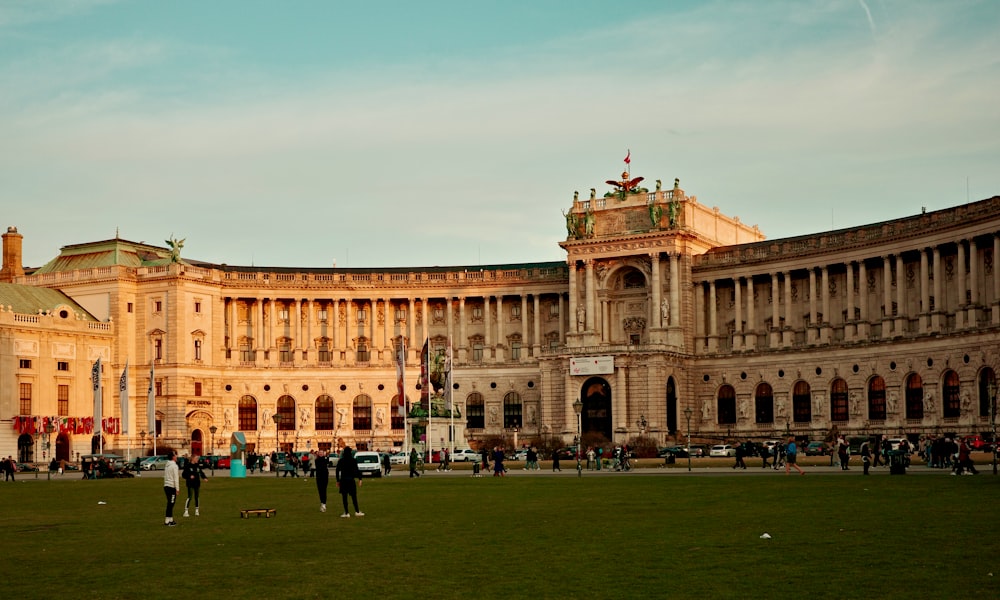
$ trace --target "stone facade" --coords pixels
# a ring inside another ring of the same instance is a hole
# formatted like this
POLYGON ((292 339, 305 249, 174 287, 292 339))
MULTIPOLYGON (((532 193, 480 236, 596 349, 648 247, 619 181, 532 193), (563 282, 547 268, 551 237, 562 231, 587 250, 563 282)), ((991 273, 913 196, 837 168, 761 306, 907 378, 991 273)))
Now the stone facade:
POLYGON ((454 348, 453 400, 461 415, 455 428, 433 419, 429 445, 464 447, 490 435, 553 436, 571 444, 580 427, 618 442, 643 433, 663 443, 688 433, 701 440, 773 437, 783 433, 822 439, 835 427, 844 433, 969 433, 989 430, 989 384, 995 381, 1000 345, 1000 280, 992 267, 1000 247, 1000 197, 883 223, 770 242, 757 230, 700 203, 675 184, 671 190, 634 189, 574 200, 566 214, 566 262, 473 267, 393 269, 329 269, 234 267, 182 259, 176 251, 117 239, 69 246, 47 266, 16 275, 20 266, 3 262, 16 284, 59 289, 104 323, 114 323, 108 367, 118 374, 127 360, 133 366, 131 431, 146 430, 145 399, 150 365, 155 365, 158 431, 166 443, 205 453, 238 429, 259 449, 325 447, 347 444, 385 449, 404 445, 404 421, 399 417, 395 359, 400 344, 406 345, 405 391, 409 402, 418 401, 419 352, 425 340, 438 352, 451 340, 454 348))

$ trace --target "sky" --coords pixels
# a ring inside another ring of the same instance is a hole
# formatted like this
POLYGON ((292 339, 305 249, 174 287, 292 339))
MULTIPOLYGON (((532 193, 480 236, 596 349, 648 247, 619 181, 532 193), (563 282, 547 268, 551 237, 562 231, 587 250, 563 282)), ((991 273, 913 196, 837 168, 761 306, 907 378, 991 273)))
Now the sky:
POLYGON ((14 225, 24 237, 23 264, 38 267, 57 256, 62 246, 116 237, 163 246, 169 237, 185 240, 184 258, 234 265, 290 267, 401 267, 477 265, 564 260, 565 219, 574 192, 607 191, 631 154, 631 174, 670 186, 676 177, 687 194, 778 239, 913 215, 1000 195, 1000 2, 961 0, 684 1, 510 0, 229 1, 0 0, 0 230, 14 225))

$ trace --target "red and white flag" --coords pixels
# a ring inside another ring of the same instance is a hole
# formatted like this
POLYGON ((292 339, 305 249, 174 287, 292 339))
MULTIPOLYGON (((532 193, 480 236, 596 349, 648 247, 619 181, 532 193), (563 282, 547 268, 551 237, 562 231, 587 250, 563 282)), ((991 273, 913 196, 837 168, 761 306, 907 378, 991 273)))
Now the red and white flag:
POLYGON ((626 164, 630 164, 630 149, 629 149, 625 158, 624 157, 624 161, 626 164))

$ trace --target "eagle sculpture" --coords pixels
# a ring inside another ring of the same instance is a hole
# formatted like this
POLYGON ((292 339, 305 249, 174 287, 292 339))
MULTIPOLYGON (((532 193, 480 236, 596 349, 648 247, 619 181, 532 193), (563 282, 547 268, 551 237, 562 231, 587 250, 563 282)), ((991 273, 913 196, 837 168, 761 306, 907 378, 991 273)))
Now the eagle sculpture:
POLYGON ((615 187, 622 196, 628 192, 638 192, 638 184, 644 180, 644 177, 638 177, 629 179, 629 173, 626 171, 622 173, 622 179, 619 181, 611 180, 607 180, 606 183, 615 187))

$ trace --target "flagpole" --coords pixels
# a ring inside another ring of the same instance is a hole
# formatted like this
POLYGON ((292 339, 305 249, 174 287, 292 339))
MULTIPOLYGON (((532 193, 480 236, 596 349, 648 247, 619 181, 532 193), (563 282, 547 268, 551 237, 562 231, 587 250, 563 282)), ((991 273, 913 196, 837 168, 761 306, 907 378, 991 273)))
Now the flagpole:
POLYGON ((454 411, 452 374, 453 366, 453 358, 452 341, 449 336, 448 342, 447 355, 446 359, 447 371, 446 383, 447 387, 447 404, 450 417, 449 434, 450 457, 454 455, 454 411))

